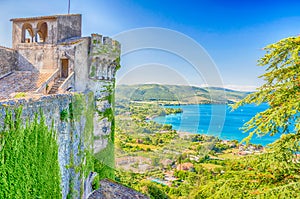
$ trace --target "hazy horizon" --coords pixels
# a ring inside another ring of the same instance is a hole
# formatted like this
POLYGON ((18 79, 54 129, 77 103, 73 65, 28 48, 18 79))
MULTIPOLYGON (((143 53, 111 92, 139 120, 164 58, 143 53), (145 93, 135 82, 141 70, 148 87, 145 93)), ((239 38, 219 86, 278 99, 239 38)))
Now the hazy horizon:
POLYGON ((172 86, 183 86, 190 87, 207 88, 220 88, 227 89, 235 91, 250 92, 255 92, 256 88, 248 87, 250 88, 244 87, 238 88, 233 85, 216 86, 202 85, 194 85, 176 84, 167 84, 151 82, 146 82, 148 83, 136 83, 128 84, 124 83, 120 84, 117 84, 117 86, 130 86, 147 85, 155 85, 172 86))

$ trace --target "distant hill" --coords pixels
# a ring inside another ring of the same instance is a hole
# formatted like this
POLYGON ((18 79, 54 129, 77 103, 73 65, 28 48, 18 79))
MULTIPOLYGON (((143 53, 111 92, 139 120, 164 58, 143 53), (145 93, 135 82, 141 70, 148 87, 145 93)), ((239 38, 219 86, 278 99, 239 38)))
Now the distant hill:
POLYGON ((217 104, 222 103, 233 103, 240 100, 246 96, 249 92, 234 91, 234 90, 220 88, 218 87, 207 87, 203 88, 192 86, 170 85, 148 84, 140 84, 136 85, 118 85, 116 89, 116 101, 144 101, 148 102, 152 101, 156 101, 175 104, 177 103, 184 104, 206 104, 213 103, 217 104))

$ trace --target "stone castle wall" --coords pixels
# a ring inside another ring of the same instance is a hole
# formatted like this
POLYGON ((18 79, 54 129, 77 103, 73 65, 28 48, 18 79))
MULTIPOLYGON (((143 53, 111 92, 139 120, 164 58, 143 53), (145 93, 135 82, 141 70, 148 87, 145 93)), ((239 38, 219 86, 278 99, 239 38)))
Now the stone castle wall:
POLYGON ((0 78, 4 76, 14 70, 17 63, 16 54, 17 53, 13 50, 8 48, 2 47, 0 47, 0 78))
MULTIPOLYGON (((89 160, 86 155, 88 151, 92 156, 94 137, 93 133, 94 111, 94 97, 93 92, 87 92, 82 94, 75 93, 73 94, 62 94, 43 96, 36 99, 13 99, 0 102, 0 126, 3 126, 6 110, 7 109, 13 110, 21 106, 22 106, 22 119, 24 122, 28 119, 33 119, 35 114, 42 112, 45 117, 45 120, 49 128, 53 127, 57 134, 57 139, 59 146, 59 159, 62 181, 62 198, 67 198, 68 194, 75 198, 79 198, 83 194, 82 192, 85 178, 92 170, 92 168, 84 168, 86 164, 90 164, 92 160, 89 160)), ((105 106, 101 108, 105 111, 105 106)))
POLYGON ((120 55, 120 44, 110 38, 97 34, 92 34, 90 41, 90 50, 89 54, 88 71, 88 88, 93 91, 95 95, 96 111, 94 117, 94 134, 95 138, 94 143, 94 151, 95 157, 109 168, 113 170, 115 166, 114 155, 114 118, 113 114, 114 110, 114 100, 115 78, 115 73, 119 67, 120 55))
POLYGON ((58 42, 62 41, 67 38, 77 37, 81 37, 81 15, 79 14, 72 14, 70 15, 58 15, 57 18, 57 40, 58 42))
POLYGON ((22 71, 31 71, 50 70, 54 70, 58 68, 58 64, 57 60, 58 58, 57 51, 57 47, 53 45, 49 44, 27 43, 23 43, 18 45, 17 53, 18 63, 17 70, 22 71))

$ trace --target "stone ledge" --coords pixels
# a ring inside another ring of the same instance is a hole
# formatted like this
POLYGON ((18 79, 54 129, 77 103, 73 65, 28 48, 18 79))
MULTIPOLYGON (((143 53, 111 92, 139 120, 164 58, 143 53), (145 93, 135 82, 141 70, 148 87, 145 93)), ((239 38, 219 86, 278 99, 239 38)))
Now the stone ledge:
POLYGON ((117 183, 111 180, 107 179, 104 179, 100 181, 101 187, 97 190, 96 190, 89 195, 88 199, 150 199, 149 197, 142 194, 134 190, 117 183))

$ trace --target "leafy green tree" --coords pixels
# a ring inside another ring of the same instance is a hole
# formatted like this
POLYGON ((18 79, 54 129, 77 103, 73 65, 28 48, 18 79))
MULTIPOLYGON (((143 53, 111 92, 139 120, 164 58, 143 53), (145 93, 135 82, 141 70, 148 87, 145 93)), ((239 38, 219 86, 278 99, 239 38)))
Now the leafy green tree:
POLYGON ((233 108, 235 109, 242 105, 254 103, 258 105, 262 103, 268 103, 269 107, 268 109, 255 115, 255 116, 244 125, 244 130, 250 132, 248 140, 255 134, 260 135, 265 135, 269 133, 273 135, 277 133, 287 133, 281 138, 286 144, 289 143, 289 148, 295 150, 299 150, 300 126, 300 114, 299 116, 300 107, 300 37, 290 37, 265 47, 266 53, 263 58, 260 59, 258 63, 261 66, 267 66, 266 73, 259 77, 265 79, 265 84, 260 87, 257 92, 252 93, 242 100, 234 105, 233 108))
POLYGON ((264 192, 265 196, 282 196, 282 194, 295 194, 294 186, 300 187, 300 177, 299 173, 300 165, 297 161, 296 156, 300 150, 300 61, 300 36, 286 38, 274 44, 269 45, 265 47, 266 53, 257 63, 261 66, 266 66, 266 73, 261 76, 265 81, 265 84, 258 88, 257 92, 252 93, 232 107, 235 109, 245 104, 250 104, 254 103, 258 105, 265 103, 269 103, 269 108, 262 112, 258 113, 243 126, 244 131, 249 132, 249 136, 244 141, 249 142, 252 136, 256 134, 261 136, 268 134, 272 135, 281 134, 281 138, 269 145, 266 153, 260 156, 251 158, 252 163, 247 163, 252 165, 258 172, 272 175, 272 183, 276 183, 276 187, 269 189, 268 192, 264 192))
POLYGON ((138 190, 141 190, 147 194, 152 199, 167 199, 169 198, 167 194, 164 191, 162 186, 156 183, 151 182, 147 180, 144 180, 139 183, 138 190))

